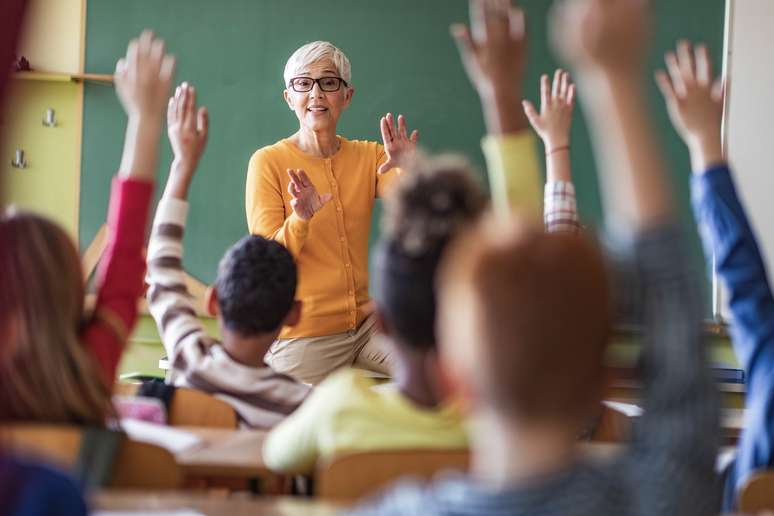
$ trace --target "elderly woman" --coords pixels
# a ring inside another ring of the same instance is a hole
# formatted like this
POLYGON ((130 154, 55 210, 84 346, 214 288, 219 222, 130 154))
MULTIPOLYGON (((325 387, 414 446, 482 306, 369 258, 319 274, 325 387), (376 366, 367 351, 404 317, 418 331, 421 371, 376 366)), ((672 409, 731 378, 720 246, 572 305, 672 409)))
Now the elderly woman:
POLYGON ((352 100, 351 67, 348 59, 340 49, 327 42, 317 41, 302 46, 288 59, 284 72, 284 99, 299 120, 299 130, 291 136, 256 151, 249 161, 246 190, 246 214, 250 232, 274 239, 285 245, 296 258, 299 274, 297 298, 302 301, 302 316, 299 325, 284 328, 266 356, 266 363, 274 369, 309 383, 317 384, 335 369, 352 365, 383 373, 389 373, 389 355, 376 333, 376 322, 370 302, 368 287, 368 239, 374 202, 401 173, 396 164, 415 149, 417 130, 408 136, 404 119, 399 115, 396 128, 391 113, 381 119, 382 145, 376 142, 349 140, 336 134, 337 122, 352 100))

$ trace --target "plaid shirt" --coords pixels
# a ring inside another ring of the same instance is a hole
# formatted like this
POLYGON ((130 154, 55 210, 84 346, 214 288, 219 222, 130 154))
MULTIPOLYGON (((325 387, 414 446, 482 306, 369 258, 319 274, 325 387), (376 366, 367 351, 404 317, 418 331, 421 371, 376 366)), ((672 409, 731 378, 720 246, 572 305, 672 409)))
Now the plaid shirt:
POLYGON ((581 230, 577 208, 575 189, 572 182, 558 181, 546 182, 544 193, 544 221, 545 227, 548 232, 570 232, 575 233, 581 230))
POLYGON ((688 515, 717 514, 720 504, 718 484, 714 469, 719 430, 717 397, 705 359, 702 324, 702 305, 693 268, 682 247, 683 235, 670 225, 651 229, 637 236, 631 244, 609 257, 616 280, 614 298, 632 301, 632 314, 645 328, 643 351, 644 414, 635 425, 633 441, 619 456, 607 459, 580 458, 561 471, 501 490, 495 490, 463 475, 449 477, 430 485, 404 483, 376 500, 353 510, 356 515, 530 515, 535 516, 572 515, 688 515))

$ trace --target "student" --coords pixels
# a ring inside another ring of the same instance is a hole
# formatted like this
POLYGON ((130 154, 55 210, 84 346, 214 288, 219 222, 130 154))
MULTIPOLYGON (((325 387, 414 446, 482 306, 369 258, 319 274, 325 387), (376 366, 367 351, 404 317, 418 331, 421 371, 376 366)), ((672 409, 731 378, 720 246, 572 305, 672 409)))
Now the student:
POLYGON ((295 324, 299 320, 300 302, 294 300, 297 278, 296 266, 290 253, 279 243, 256 236, 244 237, 228 250, 220 263, 214 288, 207 290, 207 309, 217 317, 222 340, 218 341, 208 335, 196 315, 182 266, 183 236, 188 209, 188 189, 206 144, 208 129, 208 114, 206 108, 196 109, 196 91, 184 82, 176 91, 168 106, 168 132, 174 156, 164 193, 157 209, 148 249, 148 299, 150 311, 156 322, 171 364, 170 382, 177 386, 194 388, 213 394, 232 405, 246 427, 270 428, 296 409, 309 393, 309 387, 271 369, 263 363, 264 355, 283 327, 295 324))
POLYGON ((435 158, 420 158, 406 169, 406 174, 385 199, 384 233, 376 259, 376 317, 379 328, 392 342, 394 385, 376 388, 376 382, 359 370, 344 368, 324 380, 299 410, 270 432, 264 444, 264 463, 275 472, 302 474, 313 473, 316 464, 346 452, 392 449, 465 449, 468 441, 457 406, 444 402, 438 389, 439 380, 434 373, 436 350, 433 280, 435 269, 447 242, 460 228, 476 219, 484 207, 485 195, 475 180, 466 161, 448 156, 435 158))
POLYGON ((80 491, 72 480, 54 469, 9 456, 4 455, 0 451, 0 506, 3 510, 2 514, 9 516, 85 516, 88 511, 80 491))
MULTIPOLYGON (((700 299, 666 190, 663 166, 648 123, 647 106, 641 83, 647 36, 647 4, 638 0, 579 0, 565 3, 555 16, 552 34, 562 54, 574 64, 599 154, 607 215, 627 230, 612 260, 614 296, 608 296, 607 268, 598 247, 579 234, 546 234, 527 221, 499 223, 489 220, 454 240, 438 273, 440 363, 453 389, 471 406, 472 472, 467 476, 452 477, 428 486, 406 484, 353 512, 357 514, 585 514, 716 514, 714 463, 718 430, 717 401, 704 357, 700 299), (620 293, 631 294, 630 315, 641 321, 645 330, 643 372, 645 410, 631 444, 614 458, 583 457, 575 440, 580 426, 600 401, 604 391, 603 358, 610 332, 611 315, 619 308, 620 293)), ((513 18, 507 2, 471 2, 474 35, 487 33, 482 21, 513 18)))
POLYGON ((143 287, 144 260, 142 252, 148 208, 152 193, 161 120, 174 69, 174 58, 165 54, 164 42, 148 31, 129 43, 126 57, 117 63, 115 78, 116 92, 128 116, 123 155, 113 187, 108 215, 109 240, 97 277, 98 293, 94 313, 89 318, 84 315, 84 281, 77 249, 65 231, 47 219, 28 213, 8 211, 0 216, 0 366, 0 420, 17 420, 104 425, 106 417, 111 411, 110 394, 118 362, 135 321, 137 301, 143 287))
POLYGON ((728 468, 725 484, 723 510, 730 511, 734 509, 738 489, 755 470, 770 467, 774 461, 774 430, 771 414, 774 389, 774 301, 761 254, 749 221, 736 193, 731 173, 723 155, 721 143, 721 124, 723 109, 722 81, 712 77, 711 62, 706 46, 700 45, 694 50, 689 42, 679 42, 677 51, 666 54, 667 72, 658 72, 657 81, 664 96, 672 122, 689 149, 693 172, 691 184, 694 213, 700 228, 707 258, 714 257, 718 273, 728 289, 732 318, 731 329, 733 347, 747 377, 746 424, 739 442, 735 460, 728 468))

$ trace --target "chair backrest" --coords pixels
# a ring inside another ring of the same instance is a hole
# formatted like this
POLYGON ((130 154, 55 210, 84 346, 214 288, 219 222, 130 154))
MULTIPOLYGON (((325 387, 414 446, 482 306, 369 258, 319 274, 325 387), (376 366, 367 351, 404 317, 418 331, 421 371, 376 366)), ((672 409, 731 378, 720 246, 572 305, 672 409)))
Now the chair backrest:
POLYGON ((195 426, 237 429, 238 425, 237 414, 231 405, 211 395, 197 390, 185 388, 178 388, 174 393, 168 415, 168 423, 172 426, 195 426))
MULTIPOLYGON (((182 486, 183 475, 172 454, 159 446, 134 441, 123 438, 113 465, 110 487, 141 489, 176 489, 182 486)), ((22 454, 32 456, 71 471, 75 468, 83 443, 84 429, 73 425, 57 425, 49 424, 16 424, 0 425, 0 447, 22 454)))
POLYGON ((774 511, 774 470, 768 470, 755 473, 746 481, 740 490, 738 500, 738 504, 740 512, 753 514, 767 510, 774 511))
POLYGON ((373 494, 402 477, 410 477, 429 480, 437 473, 445 470, 468 471, 470 459, 469 450, 423 450, 402 450, 363 452, 341 455, 332 459, 318 469, 315 483, 316 493, 319 497, 344 503, 353 502, 373 494))

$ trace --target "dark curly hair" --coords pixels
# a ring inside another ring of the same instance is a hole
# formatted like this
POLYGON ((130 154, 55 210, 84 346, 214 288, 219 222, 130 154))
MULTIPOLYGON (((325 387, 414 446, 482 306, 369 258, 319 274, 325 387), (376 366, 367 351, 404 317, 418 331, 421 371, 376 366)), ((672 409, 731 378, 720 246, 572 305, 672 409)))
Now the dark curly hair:
POLYGON ((443 155, 431 158, 420 156, 409 166, 396 187, 385 200, 382 238, 377 249, 375 264, 376 281, 375 298, 377 305, 388 326, 403 342, 420 349, 432 349, 435 345, 435 314, 436 310, 434 276, 445 247, 461 229, 478 218, 486 204, 486 195, 476 179, 468 162, 463 158, 451 155, 443 155))
POLYGON ((231 247, 220 261, 216 283, 218 303, 223 323, 227 328, 243 335, 248 336, 277 330, 290 310, 294 301, 297 282, 297 272, 296 265, 289 251, 279 243, 254 235, 244 237, 231 247))

